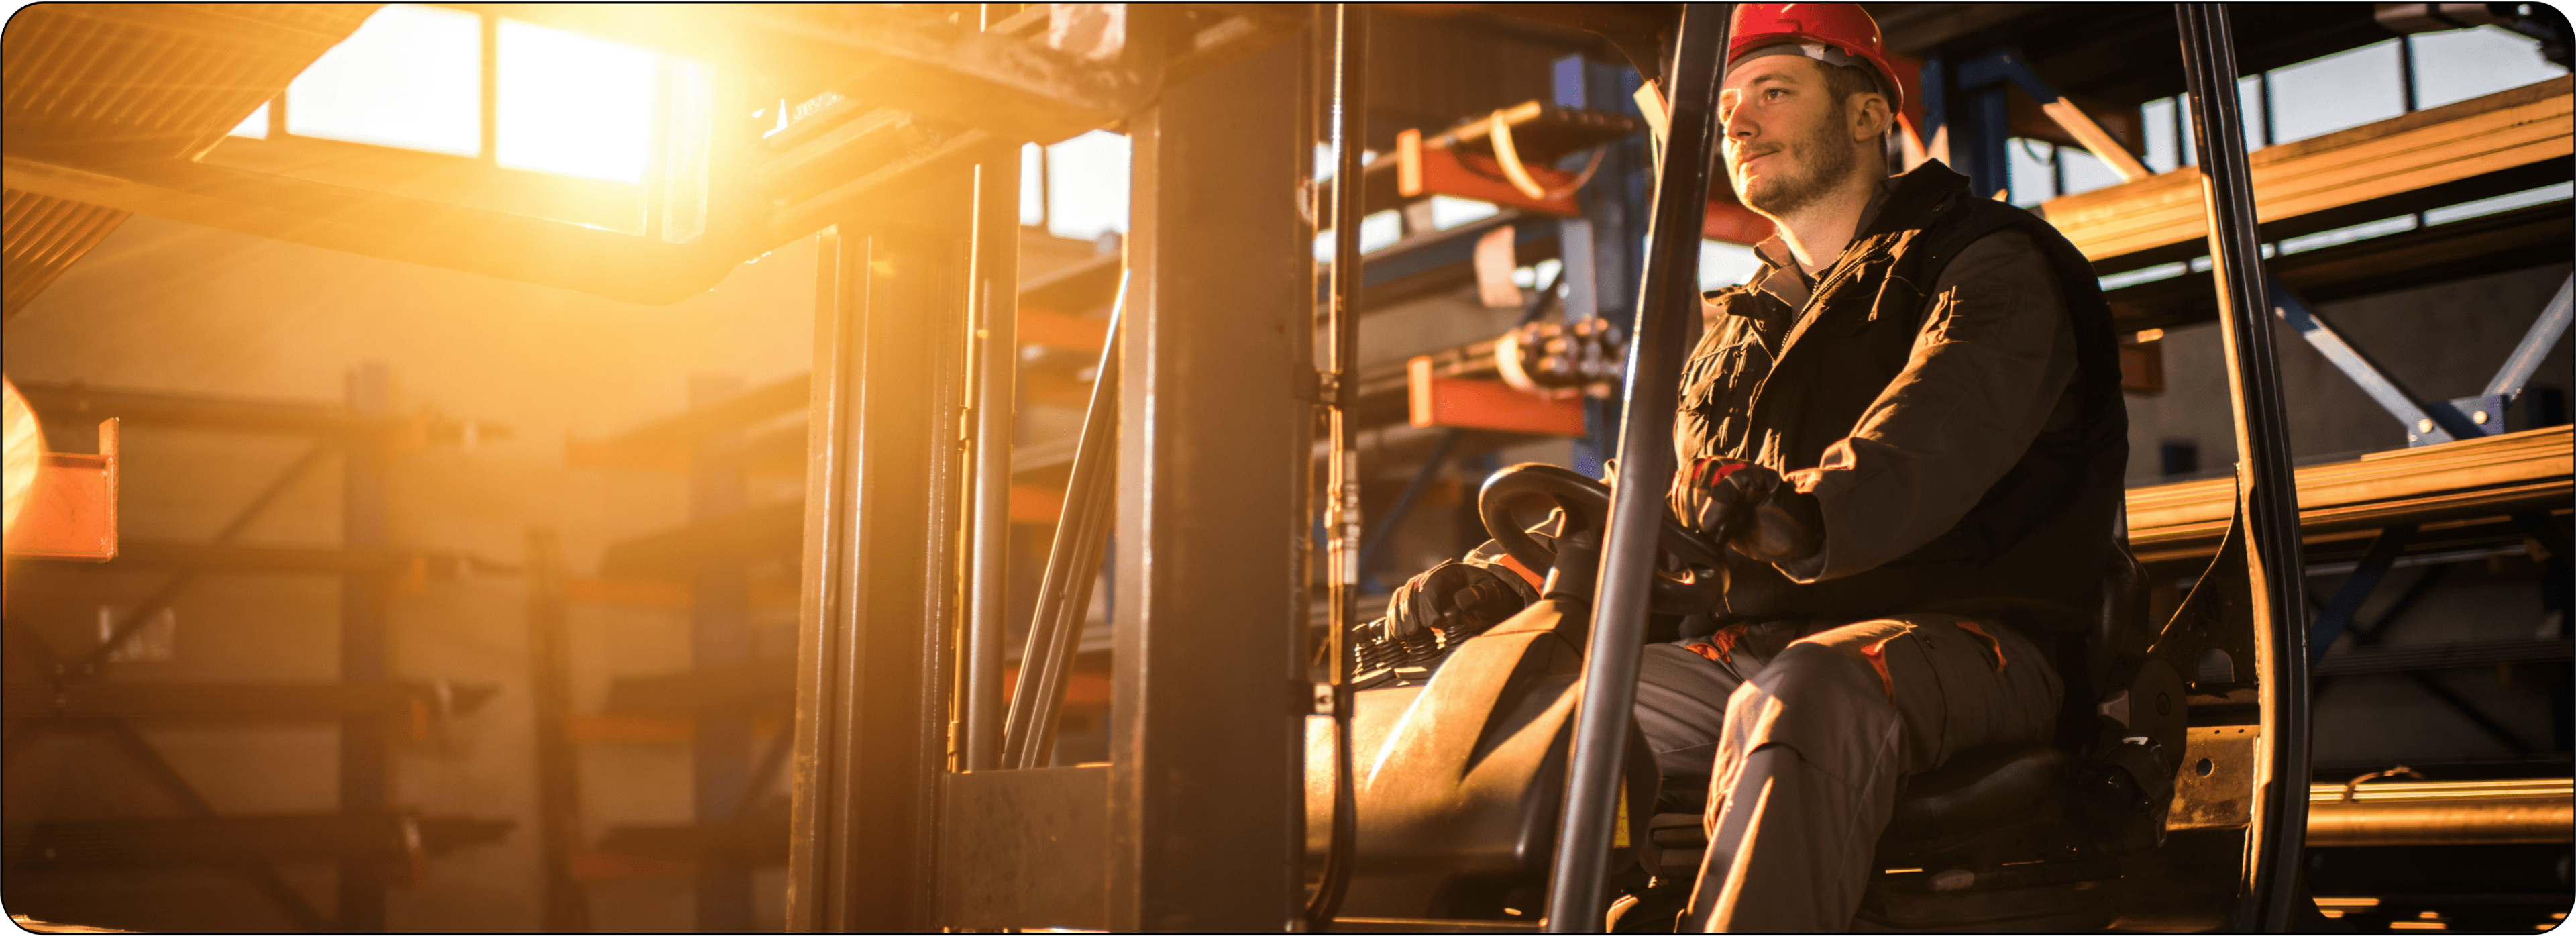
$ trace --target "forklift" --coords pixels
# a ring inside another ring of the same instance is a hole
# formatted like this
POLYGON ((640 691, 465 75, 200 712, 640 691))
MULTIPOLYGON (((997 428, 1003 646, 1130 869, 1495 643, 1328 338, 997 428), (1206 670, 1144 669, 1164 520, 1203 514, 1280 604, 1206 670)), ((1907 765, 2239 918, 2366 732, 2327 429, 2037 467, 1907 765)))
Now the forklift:
MULTIPOLYGON (((1512 465, 1484 480, 1475 507, 1488 535, 1544 581, 1541 601, 1471 639, 1392 636, 1357 613, 1359 526, 1354 434, 1366 14, 1352 5, 1320 6, 1303 45, 1270 49, 1170 87, 1127 124, 1137 144, 1136 213, 1122 286, 1015 686, 1001 690, 1002 630, 985 589, 999 560, 982 532, 921 547, 916 532, 966 491, 987 511, 994 467, 985 458, 912 469, 871 416, 893 411, 868 376, 933 333, 864 311, 907 300, 905 238, 844 229, 825 248, 799 681, 789 928, 818 931, 917 927, 1422 931, 1670 931, 1705 848, 1698 812, 1656 812, 1663 785, 1630 717, 1646 617, 1706 609, 1725 587, 1718 547, 1663 516, 1678 382, 1698 293, 1689 284, 1719 139, 1715 113, 1730 4, 1674 8, 1542 6, 1525 14, 1601 32, 1651 78, 1664 110, 1643 283, 1626 344, 1618 477, 1607 484, 1553 465, 1512 465), (1047 765, 1080 619, 1102 561, 1113 552, 1117 622, 1108 762, 1047 765), (1322 516, 1329 619, 1319 681, 1302 642, 1306 526, 1322 516), (1322 138, 1339 160, 1329 195, 1298 205, 1301 145, 1322 138), (928 634, 896 615, 954 609, 966 603, 962 629, 928 634), (963 598, 922 594, 948 556, 966 567, 963 598), (1315 230, 1330 229, 1335 259, 1319 276, 1297 264, 1315 230), (948 498, 879 515, 847 509, 909 492, 948 498)), ((2150 619, 2139 563, 2123 547, 2103 571, 2099 620, 2062 667, 2071 688, 2057 739, 1968 751, 1904 788, 1857 923, 1880 929, 2068 932, 2123 927, 2286 931, 2320 921, 2301 879, 2311 775, 2302 541, 2227 13, 2219 4, 2176 5, 2240 461, 2223 546, 2174 613, 2150 619)), ((953 384, 990 413, 990 357, 980 377, 953 384)))
MULTIPOLYGON (((225 112, 202 139, 114 108, 64 106, 12 124, 7 186, 29 223, 18 304, 131 212, 332 250, 662 305, 705 292, 744 262, 810 238, 816 258, 786 850, 788 930, 1665 931, 1675 927, 1706 844, 1689 794, 1656 771, 1631 718, 1648 618, 1705 609, 1726 588, 1719 546, 1665 518, 1671 431, 1720 132, 1715 117, 1731 4, 1457 4, 1599 35, 1645 77, 1654 148, 1648 242, 1621 357, 1616 481, 1536 463, 1485 477, 1474 504, 1486 536, 1543 582, 1541 601, 1477 635, 1393 634, 1361 614, 1360 347, 1369 9, 1351 4, 508 5, 483 11, 715 62, 695 115, 708 129, 663 140, 636 231, 248 170, 196 158, 365 17, 363 8, 274 21, 182 7, 35 7, 21 20, 123 57, 100 78, 76 55, 29 66, 63 87, 27 100, 152 99, 186 85, 136 63, 247 77, 181 109, 225 112), (1133 143, 1133 188, 1116 299, 1070 458, 1014 447, 1022 150, 1108 126, 1133 143), (1012 637, 1008 555, 1016 469, 1070 472, 1024 642, 1012 637), (1112 619, 1106 759, 1067 764, 1055 741, 1102 570, 1112 619)), ((2260 9, 2175 4, 2208 283, 2221 325, 2236 452, 2231 490, 2206 523, 2215 554, 2175 609, 2150 614, 2138 557, 2117 550, 2101 573, 2099 617, 2058 665, 2070 688, 2055 739, 1968 751, 1904 786, 1856 922, 1863 927, 1959 931, 2296 930, 2323 924, 2306 888, 2311 843, 2355 845, 2314 831, 2309 708, 2318 641, 2307 625, 2301 519, 2271 317, 2332 337, 2266 275, 2230 24, 2260 9)), ((2042 84, 2004 57, 1973 103, 1999 145, 1961 160, 1973 179, 2003 171, 2004 83, 2042 84)), ((2565 433, 2550 478, 2504 513, 2540 513, 2538 539, 2565 553, 2565 433)), ((2506 4, 2387 4, 2379 11, 2452 26, 2509 15, 2506 4)), ((2434 407, 2408 436, 2475 442, 2490 413, 2434 407)), ((2489 174, 2564 180, 2565 130, 2489 174)), ((2516 107, 2567 96, 2563 79, 2501 95, 2516 107)), ((2555 779, 2555 814, 2524 825, 2565 836, 2567 787, 2555 779)), ((2565 323, 2572 283, 2543 317, 2565 323)), ((2482 822, 2465 809, 2414 822, 2482 822)))

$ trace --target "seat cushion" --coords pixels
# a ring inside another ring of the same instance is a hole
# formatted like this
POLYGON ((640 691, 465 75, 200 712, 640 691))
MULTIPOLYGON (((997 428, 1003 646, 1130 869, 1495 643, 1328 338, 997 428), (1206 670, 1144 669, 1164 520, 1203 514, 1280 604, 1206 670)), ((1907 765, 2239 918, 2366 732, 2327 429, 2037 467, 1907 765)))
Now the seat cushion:
MULTIPOLYGON (((2068 759, 2062 751, 2042 742, 2000 744, 1963 752, 1938 769, 1911 778, 1882 839, 1882 845, 1910 845, 2017 822, 2045 812, 2037 808, 2063 795, 2068 759)), ((1651 840, 1661 850, 1694 854, 1706 847, 1701 813, 1661 810, 1650 822, 1651 840)))
POLYGON ((1897 802, 1883 841, 1912 842, 1944 837, 2004 823, 2030 814, 2034 806, 2062 795, 2068 760, 2061 750, 2039 741, 1987 746, 1960 753, 1939 768, 1912 778, 1897 802))

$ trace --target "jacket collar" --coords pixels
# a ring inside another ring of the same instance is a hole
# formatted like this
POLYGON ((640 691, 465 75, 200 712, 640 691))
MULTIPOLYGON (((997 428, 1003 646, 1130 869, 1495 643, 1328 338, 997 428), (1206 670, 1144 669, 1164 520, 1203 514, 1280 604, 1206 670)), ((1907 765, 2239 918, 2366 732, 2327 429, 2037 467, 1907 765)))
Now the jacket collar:
MULTIPOLYGON (((1871 237, 1912 226, 1921 215, 1956 192, 1964 191, 1969 180, 1937 160, 1928 160, 1910 171, 1882 179, 1860 216, 1852 242, 1845 246, 1842 257, 1848 257, 1852 249, 1871 237)), ((1791 310, 1803 308, 1816 284, 1797 264, 1783 237, 1775 233, 1754 246, 1763 266, 1746 283, 1750 288, 1770 295, 1791 310)), ((1746 315, 1737 305, 1729 304, 1730 311, 1746 315)))

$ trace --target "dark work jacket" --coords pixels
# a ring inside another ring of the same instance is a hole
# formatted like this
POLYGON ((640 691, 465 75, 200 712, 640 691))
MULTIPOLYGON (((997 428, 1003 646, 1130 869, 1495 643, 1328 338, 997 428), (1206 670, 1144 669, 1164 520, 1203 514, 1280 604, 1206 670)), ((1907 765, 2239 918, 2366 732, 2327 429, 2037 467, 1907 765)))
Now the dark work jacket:
POLYGON ((1803 309, 1789 310, 1775 297, 1743 285, 1709 294, 1748 322, 1764 316, 1794 316, 1776 356, 1750 355, 1729 328, 1711 328, 1686 367, 1676 443, 1685 455, 1700 451, 1755 461, 1782 473, 1817 466, 1826 447, 1852 433, 1865 410, 1901 375, 1934 297, 1933 284, 1947 262, 1980 237, 2006 230, 2021 232, 2048 257, 2070 318, 2077 365, 2068 390, 2077 403, 2077 419, 2041 433, 2021 457, 1951 529, 1911 553, 1860 573, 1799 585, 1771 565, 1730 552, 1730 580, 1721 618, 1877 615, 1934 610, 2001 621, 2034 633, 2075 631, 2098 615, 2105 562, 2123 492, 2127 427, 2109 310, 2086 258, 2052 226, 2026 211, 1968 193, 1966 178, 1932 161, 1898 179, 1872 222, 1819 279, 1803 309))

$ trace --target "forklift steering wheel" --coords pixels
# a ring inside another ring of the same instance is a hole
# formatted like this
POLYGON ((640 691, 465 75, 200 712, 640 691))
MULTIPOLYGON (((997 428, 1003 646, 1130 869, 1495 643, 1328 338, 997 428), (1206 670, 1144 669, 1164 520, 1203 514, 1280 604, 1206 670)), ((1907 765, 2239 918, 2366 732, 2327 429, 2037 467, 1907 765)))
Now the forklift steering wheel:
MULTIPOLYGON (((1520 564, 1534 571, 1554 568, 1558 551, 1530 535, 1513 517, 1511 507, 1516 503, 1540 499, 1551 501, 1567 515, 1562 535, 1570 537, 1587 528, 1597 533, 1604 527, 1610 504, 1610 489, 1601 482, 1565 468, 1542 463, 1526 463, 1505 468, 1490 476, 1481 488, 1478 501, 1479 516, 1489 534, 1520 564)), ((1650 593, 1652 611, 1667 614, 1690 614, 1713 609, 1723 594, 1726 576, 1722 550, 1660 511, 1659 554, 1650 593), (1684 567, 1676 572, 1665 567, 1677 564, 1684 567)))

